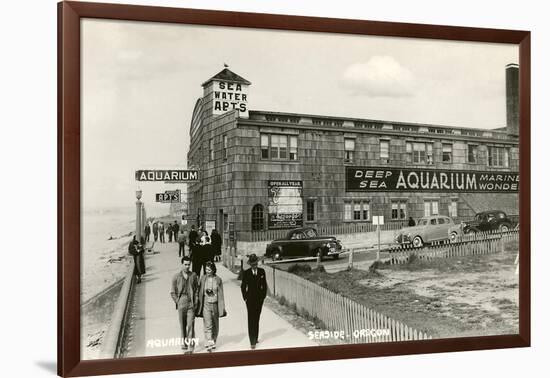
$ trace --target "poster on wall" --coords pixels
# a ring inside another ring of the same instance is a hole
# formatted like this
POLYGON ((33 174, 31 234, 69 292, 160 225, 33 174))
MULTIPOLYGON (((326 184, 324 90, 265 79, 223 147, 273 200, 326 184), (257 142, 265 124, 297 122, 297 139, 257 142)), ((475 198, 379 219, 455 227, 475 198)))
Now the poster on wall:
POLYGON ((281 180, 277 181, 268 181, 268 197, 269 201, 268 208, 268 229, 290 229, 303 226, 303 209, 302 190, 303 186, 302 181, 288 180, 281 180))

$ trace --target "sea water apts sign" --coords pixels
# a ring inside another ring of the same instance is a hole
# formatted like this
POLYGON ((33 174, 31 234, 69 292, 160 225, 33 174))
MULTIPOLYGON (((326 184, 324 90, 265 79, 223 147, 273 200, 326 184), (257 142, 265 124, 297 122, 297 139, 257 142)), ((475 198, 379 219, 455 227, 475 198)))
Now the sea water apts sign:
POLYGON ((215 81, 213 88, 214 105, 213 112, 214 115, 219 115, 235 109, 239 111, 241 116, 248 117, 248 92, 247 94, 248 86, 243 84, 220 81, 215 81))
POLYGON ((177 203, 181 202, 180 200, 181 196, 181 192, 178 188, 178 190, 168 191, 168 190, 163 193, 156 193, 156 202, 165 203, 177 203))
POLYGON ((302 191, 303 185, 302 181, 288 180, 268 181, 268 229, 285 229, 298 227, 303 225, 303 208, 302 191))
POLYGON ((135 172, 135 179, 138 181, 157 181, 178 183, 185 182, 193 182, 198 181, 198 170, 139 170, 135 172))
POLYGON ((519 174, 515 172, 490 172, 425 169, 404 169, 380 167, 346 167, 346 192, 353 192, 407 191, 418 192, 474 192, 497 193, 517 193, 519 189, 519 174))

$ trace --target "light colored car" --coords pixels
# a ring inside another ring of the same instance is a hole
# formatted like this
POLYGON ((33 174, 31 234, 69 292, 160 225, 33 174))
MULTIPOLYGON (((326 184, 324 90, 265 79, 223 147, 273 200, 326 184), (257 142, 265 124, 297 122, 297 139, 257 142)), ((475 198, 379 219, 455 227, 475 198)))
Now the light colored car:
POLYGON ((450 230, 455 228, 455 224, 451 218, 446 216, 434 215, 433 216, 423 217, 417 220, 416 226, 402 228, 396 238, 395 241, 400 244, 411 244, 415 247, 420 247, 426 244, 450 239, 450 230))

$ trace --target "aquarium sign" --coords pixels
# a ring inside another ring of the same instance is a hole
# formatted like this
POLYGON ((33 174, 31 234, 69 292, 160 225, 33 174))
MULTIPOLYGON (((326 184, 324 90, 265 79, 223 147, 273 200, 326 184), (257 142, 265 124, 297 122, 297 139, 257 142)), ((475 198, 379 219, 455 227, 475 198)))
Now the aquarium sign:
POLYGON ((160 181, 168 183, 173 183, 194 182, 198 181, 198 170, 137 170, 135 173, 135 179, 138 181, 148 181, 153 182, 160 181))
POLYGON ((517 193, 519 189, 519 172, 494 172, 426 169, 404 169, 381 167, 346 167, 346 192, 450 192, 511 193, 517 193))

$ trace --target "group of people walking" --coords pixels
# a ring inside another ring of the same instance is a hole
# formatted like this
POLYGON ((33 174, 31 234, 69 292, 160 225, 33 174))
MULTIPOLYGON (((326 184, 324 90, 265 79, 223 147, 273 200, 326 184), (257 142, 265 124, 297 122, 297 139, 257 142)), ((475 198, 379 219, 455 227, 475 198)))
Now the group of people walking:
MULTIPOLYGON (((218 336, 220 332, 219 319, 227 315, 225 304, 223 280, 217 274, 217 270, 215 262, 220 260, 222 240, 216 229, 212 230, 211 235, 204 229, 197 230, 193 224, 189 232, 175 222, 168 227, 173 230, 169 236, 169 241, 173 240, 179 243, 178 258, 181 262, 180 270, 172 278, 170 294, 178 314, 183 349, 185 353, 192 353, 195 348, 194 342, 195 338, 195 318, 203 318, 204 326, 205 346, 207 351, 211 352, 216 349, 218 336)), ((267 285, 265 271, 258 267, 258 257, 253 253, 248 260, 250 267, 242 273, 241 295, 246 304, 248 319, 248 331, 251 350, 255 349, 258 339, 260 314, 267 291, 267 285)), ((155 242, 159 237, 162 243, 164 238, 164 225, 160 222, 155 222, 152 227, 146 226, 144 234, 139 240, 134 236, 128 247, 129 253, 133 256, 135 265, 134 272, 137 278, 137 283, 141 283, 141 277, 145 272, 145 245, 149 239, 152 230, 155 242)))
POLYGON ((155 221, 151 223, 153 224, 147 223, 145 227, 144 226, 145 241, 148 242, 150 241, 151 233, 152 233, 155 242, 166 243, 165 233, 168 238, 168 242, 177 242, 180 231, 180 226, 177 221, 170 223, 166 226, 163 222, 155 221))
MULTIPOLYGON (((207 351, 211 352, 216 349, 218 336, 220 332, 219 319, 226 316, 225 299, 222 279, 216 273, 216 264, 212 261, 207 261, 204 265, 204 274, 200 277, 195 271, 195 267, 191 268, 194 263, 189 256, 184 256, 181 261, 182 263, 181 270, 172 278, 171 295, 176 307, 181 330, 182 348, 185 353, 193 353, 195 345, 186 341, 195 339, 194 322, 196 317, 202 317, 204 322, 205 346, 207 351)), ((253 254, 249 258, 250 269, 243 271, 241 289, 242 296, 246 304, 248 315, 248 331, 251 350, 255 348, 258 341, 259 323, 262 306, 267 293, 267 284, 264 270, 258 267, 258 257, 253 254)))

